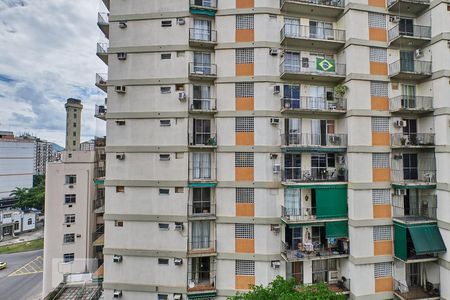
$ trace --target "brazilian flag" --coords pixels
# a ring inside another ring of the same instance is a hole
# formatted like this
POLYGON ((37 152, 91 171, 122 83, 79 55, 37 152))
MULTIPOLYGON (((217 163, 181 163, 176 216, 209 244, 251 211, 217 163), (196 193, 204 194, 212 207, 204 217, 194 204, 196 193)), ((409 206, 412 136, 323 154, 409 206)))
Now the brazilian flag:
POLYGON ((335 63, 334 59, 320 58, 316 58, 316 69, 320 71, 329 72, 335 72, 335 63))

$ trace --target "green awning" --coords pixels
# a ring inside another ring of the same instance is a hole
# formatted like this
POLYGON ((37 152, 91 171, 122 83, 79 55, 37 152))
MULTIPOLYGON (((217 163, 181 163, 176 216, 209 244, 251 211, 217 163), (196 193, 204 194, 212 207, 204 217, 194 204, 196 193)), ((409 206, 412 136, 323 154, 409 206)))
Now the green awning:
POLYGON ((347 184, 338 184, 340 185, 332 184, 310 184, 300 185, 295 184, 291 185, 287 185, 286 188, 289 189, 317 189, 315 190, 322 189, 347 189, 347 184))
POLYGON ((187 297, 189 299, 205 299, 213 297, 216 297, 217 293, 215 292, 209 292, 207 293, 202 293, 192 294, 188 294, 187 297))
POLYGON ((190 10, 191 14, 204 15, 214 17, 216 13, 214 10, 199 9, 195 8, 191 8, 190 10))
POLYGON ((104 179, 98 179, 94 180, 94 183, 97 185, 104 185, 104 179))
POLYGON ((337 218, 344 218, 348 216, 347 201, 347 188, 336 188, 334 189, 318 189, 315 191, 316 199, 316 215, 318 219, 337 218))
POLYGON ((418 255, 438 253, 446 251, 446 247, 443 240, 438 228, 436 224, 424 224, 417 226, 409 227, 408 229, 410 233, 413 242, 415 253, 418 255))
POLYGON ((340 221, 338 222, 328 222, 325 224, 326 232, 326 238, 344 238, 348 237, 348 222, 346 221, 340 221))
POLYGON ((404 225, 394 222, 394 251, 395 257, 396 257, 404 261, 406 261, 408 257, 407 244, 407 229, 404 225))
POLYGON ((199 182, 195 183, 197 182, 192 182, 188 184, 188 187, 216 187, 217 185, 217 183, 213 183, 199 182))

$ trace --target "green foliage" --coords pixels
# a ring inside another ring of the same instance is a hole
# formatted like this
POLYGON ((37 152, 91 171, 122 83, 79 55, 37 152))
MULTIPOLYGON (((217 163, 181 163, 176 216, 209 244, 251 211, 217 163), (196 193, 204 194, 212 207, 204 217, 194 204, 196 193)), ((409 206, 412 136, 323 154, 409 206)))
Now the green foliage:
POLYGON ((17 200, 15 207, 22 209, 36 208, 37 209, 43 210, 44 206, 45 196, 45 181, 41 181, 38 185, 31 188, 21 188, 17 187, 11 192, 10 196, 16 198, 17 200))
POLYGON ((341 84, 338 85, 334 87, 334 91, 336 95, 336 96, 341 97, 343 97, 346 93, 348 90, 348 86, 341 84))
POLYGON ((270 283, 267 287, 259 286, 253 286, 249 292, 236 295, 228 298, 228 300, 341 300, 346 299, 346 296, 337 294, 330 290, 325 283, 303 286, 298 286, 293 278, 286 280, 280 276, 277 276, 275 280, 270 283))

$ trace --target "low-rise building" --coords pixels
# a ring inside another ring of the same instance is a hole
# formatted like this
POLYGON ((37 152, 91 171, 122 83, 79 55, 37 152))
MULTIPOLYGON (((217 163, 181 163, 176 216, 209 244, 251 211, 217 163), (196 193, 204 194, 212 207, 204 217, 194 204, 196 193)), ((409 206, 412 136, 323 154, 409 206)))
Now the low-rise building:
POLYGON ((37 217, 36 213, 32 211, 24 211, 17 209, 6 209, 0 211, 0 241, 9 236, 15 236, 21 233, 31 231, 36 229, 37 217))

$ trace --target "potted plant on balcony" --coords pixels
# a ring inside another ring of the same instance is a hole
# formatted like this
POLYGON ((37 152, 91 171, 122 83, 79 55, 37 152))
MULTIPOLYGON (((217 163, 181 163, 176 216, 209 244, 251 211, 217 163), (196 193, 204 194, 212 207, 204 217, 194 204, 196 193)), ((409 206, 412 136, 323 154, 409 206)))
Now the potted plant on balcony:
POLYGON ((340 84, 334 87, 334 92, 337 97, 339 97, 339 98, 344 96, 348 90, 348 87, 346 85, 340 84))
POLYGON ((338 172, 337 177, 338 181, 345 181, 345 175, 346 169, 344 167, 340 167, 338 170, 338 172))
POLYGON ((407 140, 405 136, 401 136, 400 139, 401 146, 402 145, 406 145, 406 142, 407 140))

